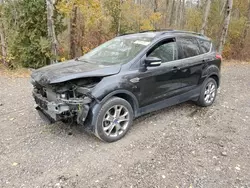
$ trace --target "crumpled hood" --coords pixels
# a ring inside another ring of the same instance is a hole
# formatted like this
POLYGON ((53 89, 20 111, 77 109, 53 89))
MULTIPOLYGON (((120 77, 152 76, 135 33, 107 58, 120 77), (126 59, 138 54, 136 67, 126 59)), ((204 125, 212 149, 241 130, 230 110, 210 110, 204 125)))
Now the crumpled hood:
POLYGON ((74 60, 71 60, 66 62, 53 64, 48 66, 43 67, 34 71, 31 75, 32 79, 42 85, 52 84, 59 83, 71 80, 80 78, 95 77, 100 77, 113 75, 119 73, 120 69, 121 69, 121 65, 116 65, 107 67, 107 66, 100 65, 83 62, 74 60))

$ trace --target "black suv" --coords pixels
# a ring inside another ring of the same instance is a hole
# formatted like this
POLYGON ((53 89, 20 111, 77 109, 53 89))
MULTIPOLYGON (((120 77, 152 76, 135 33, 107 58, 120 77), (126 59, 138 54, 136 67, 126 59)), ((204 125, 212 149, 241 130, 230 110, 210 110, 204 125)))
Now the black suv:
POLYGON ((37 104, 37 110, 48 118, 53 121, 66 120, 72 120, 83 126, 104 141, 111 142, 119 140, 127 133, 131 126, 134 118, 159 109, 190 100, 194 101, 199 105, 205 107, 212 105, 215 99, 220 80, 221 56, 217 54, 213 45, 210 39, 200 34, 189 32, 173 30, 165 31, 144 32, 119 36, 101 45, 85 55, 70 61, 55 64, 38 69, 32 73, 33 95, 37 104))

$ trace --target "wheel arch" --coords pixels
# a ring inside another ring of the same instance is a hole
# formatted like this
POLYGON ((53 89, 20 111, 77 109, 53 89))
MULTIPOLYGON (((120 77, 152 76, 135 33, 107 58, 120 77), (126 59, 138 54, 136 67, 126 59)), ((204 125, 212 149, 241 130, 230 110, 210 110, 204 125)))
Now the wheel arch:
POLYGON ((136 97, 132 92, 125 90, 117 90, 115 91, 114 91, 105 96, 100 102, 102 104, 104 103, 112 97, 118 97, 123 99, 129 102, 134 112, 134 114, 135 116, 137 112, 139 107, 138 101, 136 97))
POLYGON ((208 78, 212 78, 216 81, 218 89, 220 85, 220 79, 218 75, 216 74, 212 74, 208 76, 208 78))

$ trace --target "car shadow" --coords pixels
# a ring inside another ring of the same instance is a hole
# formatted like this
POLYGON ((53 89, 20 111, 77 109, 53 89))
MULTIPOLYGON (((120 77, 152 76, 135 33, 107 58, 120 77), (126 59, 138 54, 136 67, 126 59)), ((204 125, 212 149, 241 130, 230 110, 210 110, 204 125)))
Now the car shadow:
MULTIPOLYGON (((145 124, 142 122, 150 122, 154 121, 157 117, 163 115, 167 115, 173 111, 177 112, 181 110, 183 110, 187 111, 186 116, 189 117, 193 117, 201 113, 206 113, 207 109, 208 108, 203 108, 195 105, 193 101, 189 101, 184 103, 179 104, 169 107, 150 113, 141 116, 135 119, 133 125, 133 129, 138 129, 145 124)), ((83 126, 79 125, 74 122, 58 122, 54 124, 51 132, 53 134, 70 136, 83 139, 83 138, 91 142, 102 142, 92 133, 83 126)))

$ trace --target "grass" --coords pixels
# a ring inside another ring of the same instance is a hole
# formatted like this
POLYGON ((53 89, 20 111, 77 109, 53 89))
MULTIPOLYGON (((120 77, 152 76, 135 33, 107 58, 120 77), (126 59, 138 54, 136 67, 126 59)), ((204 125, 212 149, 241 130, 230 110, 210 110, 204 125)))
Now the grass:
POLYGON ((24 68, 19 68, 12 70, 7 68, 2 65, 0 65, 0 76, 10 77, 19 78, 25 78, 30 77, 31 72, 30 69, 24 68))
POLYGON ((238 65, 250 65, 250 61, 246 61, 232 60, 223 60, 222 63, 223 66, 238 65))

